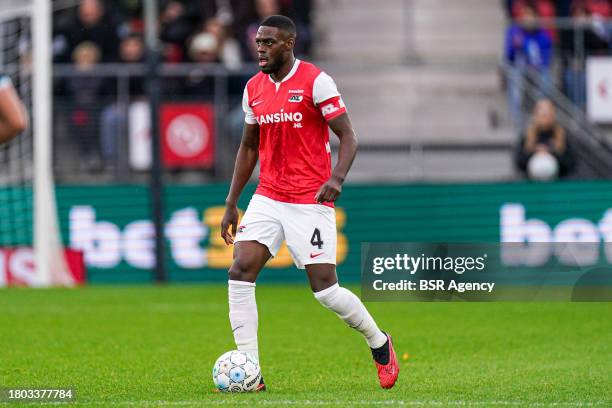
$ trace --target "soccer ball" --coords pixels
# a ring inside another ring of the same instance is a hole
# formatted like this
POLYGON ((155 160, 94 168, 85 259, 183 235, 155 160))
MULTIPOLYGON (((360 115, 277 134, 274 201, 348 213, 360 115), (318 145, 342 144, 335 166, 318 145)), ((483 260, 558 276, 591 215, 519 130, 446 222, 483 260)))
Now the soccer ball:
POLYGON ((557 177, 559 170, 559 165, 557 159, 549 153, 545 152, 536 152, 529 160, 527 167, 528 174, 531 179, 541 181, 551 181, 557 177))
POLYGON ((213 367, 212 373, 215 386, 222 392, 246 392, 255 390, 260 383, 261 375, 260 368, 257 360, 250 354, 243 351, 233 350, 225 353, 218 358, 213 367))

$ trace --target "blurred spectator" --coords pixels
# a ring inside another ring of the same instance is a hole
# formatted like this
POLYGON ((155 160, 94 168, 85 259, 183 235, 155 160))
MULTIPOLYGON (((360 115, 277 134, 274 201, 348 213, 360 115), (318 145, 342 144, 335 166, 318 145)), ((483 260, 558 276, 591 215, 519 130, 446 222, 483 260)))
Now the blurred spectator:
POLYGON ((572 0, 556 0, 555 2, 556 16, 559 17, 568 17, 570 14, 570 9, 572 0))
POLYGON ((100 50, 100 60, 103 62, 111 62, 117 59, 117 46, 121 27, 117 20, 105 8, 103 3, 99 0, 81 0, 78 5, 75 12, 55 30, 53 41, 53 51, 56 62, 69 62, 71 56, 76 46, 85 42, 91 42, 98 46, 100 50))
MULTIPOLYGON (((219 19, 214 18, 206 21, 202 26, 202 30, 194 35, 189 42, 189 57, 191 61, 205 63, 217 63, 221 64, 230 71, 236 71, 240 69, 242 65, 242 59, 239 44, 232 38, 227 35, 226 29, 221 23, 219 19)), ((200 96, 213 94, 215 90, 215 79, 210 70, 204 67, 197 67, 191 71, 185 84, 185 93, 200 96)))
POLYGON ((561 49, 563 72, 564 91, 573 102, 584 110, 586 103, 586 82, 584 61, 586 57, 594 55, 604 55, 609 53, 610 41, 610 34, 601 20, 609 10, 601 1, 581 1, 573 3, 571 14, 575 22, 572 28, 562 31, 561 40, 561 49))
MULTIPOLYGON (((145 62, 145 46, 143 37, 139 34, 130 34, 120 42, 119 51, 119 62, 131 64, 141 63, 145 62)), ((130 77, 129 86, 129 94, 132 96, 141 96, 146 93, 144 81, 144 77, 130 77)))
MULTIPOLYGON (((216 63, 220 61, 219 48, 219 42, 213 34, 204 32, 198 34, 192 39, 189 51, 189 55, 194 62, 209 63, 216 63)), ((199 67, 192 70, 187 77, 185 87, 186 85, 185 93, 200 95, 212 95, 214 92, 214 74, 205 67, 199 67)))
MULTIPOLYGON (((528 6, 534 10, 535 10, 539 18, 544 19, 552 19, 556 17, 556 10, 554 2, 551 0, 516 0, 512 2, 511 11, 512 18, 520 19, 525 11, 525 6, 528 6)), ((553 26, 545 23, 543 25, 553 40, 557 40, 557 33, 553 26)))
POLYGON ((179 62, 184 61, 187 49, 186 45, 188 39, 195 29, 197 24, 201 19, 201 14, 197 2, 189 1, 185 1, 171 0, 162 5, 160 15, 160 40, 165 43, 165 58, 167 62, 179 62))
POLYGON ((212 18, 205 22, 201 31, 196 33, 190 42, 189 51, 189 55, 192 61, 199 62, 220 62, 228 69, 233 71, 240 70, 242 63, 239 43, 229 36, 226 29, 218 18, 212 18))
MULTIPOLYGON (((117 91, 117 98, 120 95, 127 96, 125 92, 129 93, 129 100, 119 100, 106 107, 101 113, 100 126, 100 145, 103 162, 105 169, 111 169, 117 162, 119 158, 120 138, 127 136, 127 110, 128 108, 127 103, 143 99, 146 94, 144 78, 139 76, 133 76, 128 78, 123 83, 123 78, 118 79, 119 83, 114 85, 113 91, 117 91), (127 89, 120 90, 116 88, 127 85, 127 89)), ((138 34, 130 34, 121 41, 119 48, 119 61, 126 64, 143 63, 145 59, 145 50, 143 37, 138 34)))
POLYGON ((92 71, 101 58, 101 50, 94 42, 85 42, 76 46, 73 52, 73 59, 74 65, 79 74, 65 78, 61 81, 57 94, 65 98, 60 99, 60 103, 63 107, 62 111, 67 113, 68 119, 69 134, 73 138, 79 152, 80 165, 83 170, 98 170, 100 166, 100 155, 98 139, 99 117, 101 102, 108 91, 108 81, 92 71))
POLYGON ((539 26, 538 17, 535 9, 530 5, 525 3, 518 23, 513 23, 507 30, 505 42, 505 60, 509 67, 507 79, 507 86, 508 102, 516 129, 522 129, 524 124, 522 110, 524 86, 524 76, 528 71, 536 75, 539 85, 538 92, 546 94, 551 82, 550 66, 552 53, 552 41, 550 35, 539 26))
POLYGON ((310 54, 312 43, 311 18, 312 0, 281 0, 281 13, 292 18, 296 25, 297 31, 298 42, 296 46, 295 52, 298 57, 310 54))
POLYGON ((257 60, 257 52, 255 44, 255 37, 261 21, 271 15, 280 14, 287 15, 293 18, 297 28, 297 39, 294 51, 297 57, 309 54, 311 42, 310 23, 310 12, 311 4, 310 0, 254 0, 254 12, 244 30, 243 42, 246 46, 246 53, 245 58, 249 60, 257 60))
POLYGON ((260 22, 268 16, 275 15, 280 13, 280 6, 278 0, 255 0, 255 7, 256 15, 255 17, 246 28, 245 37, 245 43, 248 49, 249 60, 253 61, 257 59, 257 48, 255 43, 255 39, 260 22))
POLYGON ((554 2, 551 0, 515 0, 511 2, 511 13, 513 18, 521 18, 524 11, 525 11, 524 7, 527 5, 534 9, 538 15, 542 18, 546 19, 555 18, 556 14, 556 10, 554 2))
POLYGON ((106 3, 112 4, 114 8, 118 12, 123 16, 129 20, 141 19, 143 13, 142 0, 107 0, 106 3))
POLYGON ((593 16, 597 16, 601 18, 609 18, 612 14, 612 3, 608 0, 574 0, 572 3, 572 7, 582 7, 586 8, 587 12, 593 16))
POLYGON ((535 105, 532 122, 526 128, 518 156, 518 167, 527 173, 530 178, 538 180, 548 180, 565 175, 571 170, 573 161, 571 153, 568 147, 565 129, 556 121, 555 105, 548 99, 541 99, 535 105))

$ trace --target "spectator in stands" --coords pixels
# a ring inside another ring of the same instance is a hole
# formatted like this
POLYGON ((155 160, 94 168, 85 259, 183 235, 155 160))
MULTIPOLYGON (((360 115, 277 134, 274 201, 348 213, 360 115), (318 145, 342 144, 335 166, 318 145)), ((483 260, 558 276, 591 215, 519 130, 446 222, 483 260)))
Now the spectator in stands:
MULTIPOLYGON (((191 39, 189 43, 189 56, 191 61, 203 63, 217 63, 222 65, 230 71, 236 71, 240 69, 242 65, 242 58, 239 44, 233 39, 226 34, 226 30, 219 20, 214 18, 206 21, 202 26, 202 30, 195 34, 191 39)), ((188 76, 185 85, 185 92, 189 94, 202 96, 215 94, 215 78, 211 73, 210 69, 204 66, 198 66, 191 71, 188 76)))
POLYGON ((228 35, 227 30, 218 18, 211 18, 202 25, 202 30, 196 33, 191 39, 189 49, 189 55, 192 60, 198 62, 217 62, 221 63, 228 69, 234 71, 239 70, 242 65, 242 59, 238 42, 228 35))
POLYGON ((556 121, 555 105, 548 99, 541 99, 535 105, 532 122, 526 128, 522 141, 518 159, 518 165, 530 178, 540 180, 548 180, 567 174, 572 168, 572 157, 568 147, 565 129, 556 121))
POLYGON ((87 42, 93 42, 100 50, 100 62, 111 62, 116 60, 117 54, 117 47, 121 26, 111 14, 106 11, 103 3, 99 0, 81 0, 74 14, 62 26, 57 29, 53 39, 55 60, 59 62, 68 62, 77 45, 87 42))
POLYGON ((538 92, 546 94, 551 84, 550 66, 552 53, 552 41, 549 33, 540 27, 536 10, 529 4, 525 3, 518 23, 514 23, 507 29, 505 44, 505 60, 509 67, 509 74, 506 81, 507 85, 508 102, 516 129, 522 129, 524 124, 522 108, 524 85, 524 74, 535 75, 538 83, 538 92))
MULTIPOLYGON (((512 2, 511 13, 512 18, 516 19, 520 19, 525 11, 525 6, 527 5, 534 10, 535 10, 539 18, 544 19, 552 19, 556 17, 556 10, 554 2, 551 0, 516 0, 512 2)), ((544 27, 550 35, 554 42, 557 38, 557 33, 553 26, 545 23, 544 27)))
MULTIPOLYGON (((121 40, 119 47, 119 62, 127 64, 140 64, 145 62, 145 47, 143 35, 136 33, 131 33, 121 40)), ((129 79, 129 95, 133 97, 140 97, 146 94, 145 83, 144 77, 140 76, 131 76, 129 79)))
MULTIPOLYGON (((101 114, 100 125, 100 141, 101 151, 104 167, 109 170, 113 168, 119 158, 119 150, 120 138, 126 137, 128 120, 127 115, 128 106, 125 104, 144 99, 146 94, 145 81, 143 77, 139 76, 132 76, 127 79, 127 89, 117 92, 123 94, 126 90, 129 95, 129 100, 117 100, 108 106, 104 108, 101 114)), ((128 64, 136 64, 145 62, 145 49, 143 37, 138 34, 132 33, 123 39, 120 44, 119 50, 119 61, 128 64)), ((113 91, 117 89, 117 84, 113 84, 113 91)), ((119 82, 118 86, 123 86, 124 83, 119 82)))
POLYGON ((60 85, 59 94, 65 97, 64 111, 69 114, 68 123, 70 136, 73 137, 78 148, 81 168, 88 171, 100 170, 100 152, 98 140, 99 114, 103 101, 103 97, 108 93, 108 83, 106 79, 96 74, 93 70, 101 58, 101 49, 94 42, 85 42, 76 46, 73 52, 73 59, 74 65, 79 74, 65 78, 60 85))
POLYGON ((580 6, 581 2, 591 15, 596 16, 603 18, 609 18, 612 14, 612 2, 609 0, 574 0, 571 6, 580 6))
POLYGON ((515 0, 510 2, 511 16, 514 18, 520 18, 525 11, 524 7, 527 5, 534 9, 541 18, 548 19, 556 17, 556 10, 554 2, 551 0, 515 0))
POLYGON ((260 22, 269 16, 279 14, 280 12, 280 6, 278 0, 255 0, 256 18, 247 26, 245 36, 245 43, 248 49, 249 60, 257 60, 258 55, 255 39, 260 22))
POLYGON ((301 57, 305 55, 310 55, 312 43, 311 20, 312 0, 280 0, 281 6, 281 14, 287 15, 292 18, 296 25, 299 40, 296 45, 295 52, 296 56, 301 57))
POLYGON ((255 44, 255 37, 261 21, 270 15, 279 14, 290 15, 296 23, 297 33, 298 40, 297 40, 294 52, 298 57, 309 54, 311 43, 310 20, 311 0, 254 0, 255 9, 246 27, 243 38, 243 42, 246 46, 245 59, 252 60, 257 60, 257 52, 255 44))
POLYGON ((172 0, 167 2, 161 7, 160 18, 160 37, 165 46, 164 54, 167 62, 180 62, 185 60, 187 48, 187 41, 194 31, 197 25, 198 21, 201 21, 201 13, 197 2, 189 1, 184 1, 172 0))
POLYGON ((569 98, 584 110, 586 103, 586 81, 584 64, 586 57, 596 55, 605 55, 609 53, 610 41, 610 34, 600 19, 609 17, 608 13, 610 12, 609 3, 597 1, 581 1, 573 3, 571 14, 576 23, 573 28, 562 31, 561 39, 561 51, 563 71, 564 89, 569 98))
POLYGON ((571 10, 572 0, 556 0, 555 2, 556 16, 559 17, 569 17, 571 13, 571 10))

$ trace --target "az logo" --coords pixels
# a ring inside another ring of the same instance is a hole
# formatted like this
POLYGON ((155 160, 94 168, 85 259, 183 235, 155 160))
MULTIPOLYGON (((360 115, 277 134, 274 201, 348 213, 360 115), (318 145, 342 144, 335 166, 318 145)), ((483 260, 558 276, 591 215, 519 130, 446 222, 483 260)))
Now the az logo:
POLYGON ((301 102, 303 99, 303 95, 292 95, 289 99, 288 101, 291 102, 298 103, 296 102, 301 102))

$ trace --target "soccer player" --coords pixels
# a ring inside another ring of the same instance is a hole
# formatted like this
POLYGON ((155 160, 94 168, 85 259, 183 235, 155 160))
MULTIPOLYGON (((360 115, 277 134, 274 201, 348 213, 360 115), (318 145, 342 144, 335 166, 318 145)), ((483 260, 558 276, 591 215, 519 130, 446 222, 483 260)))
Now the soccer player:
POLYGON ((13 86, 9 77, 0 71, 0 144, 6 143, 25 130, 27 126, 27 118, 26 111, 13 86))
MULTIPOLYGON (((297 267, 306 270, 315 298, 363 336, 371 349, 382 388, 391 388, 397 380, 399 368, 390 336, 381 331, 358 297, 338 284, 336 272, 336 229, 334 203, 341 193, 342 186, 356 154, 357 142, 348 113, 332 78, 312 64, 296 59, 293 52, 296 39, 296 26, 286 16, 274 15, 264 19, 257 32, 256 42, 260 72, 249 80, 244 90, 243 103, 245 122, 243 135, 226 204, 221 233, 227 245, 234 244, 234 259, 229 271, 229 317, 237 348, 250 353, 258 359, 258 315, 255 297, 255 280, 269 258, 276 255, 284 239, 297 267), (237 206, 238 199, 259 158, 260 164, 259 184, 239 225, 237 206), (340 140, 338 160, 332 171, 328 125, 340 140)), ((262 379, 258 390, 266 389, 262 379)))

